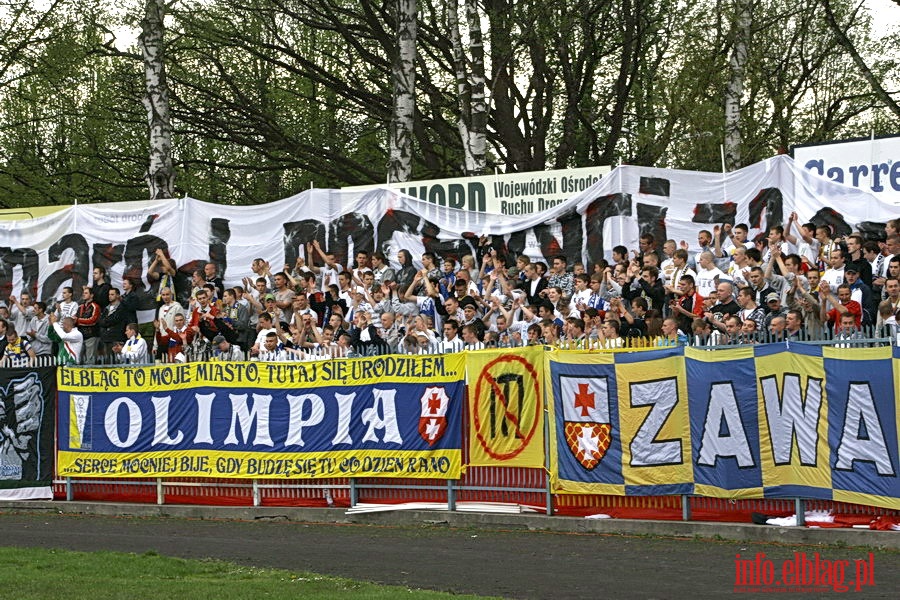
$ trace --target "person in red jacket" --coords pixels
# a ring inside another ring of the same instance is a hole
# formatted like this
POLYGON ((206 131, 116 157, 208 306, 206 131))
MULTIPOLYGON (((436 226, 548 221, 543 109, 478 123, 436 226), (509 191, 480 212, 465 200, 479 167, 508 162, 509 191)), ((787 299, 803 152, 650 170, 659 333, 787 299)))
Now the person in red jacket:
POLYGON ((703 304, 703 298, 696 290, 694 277, 688 274, 681 276, 678 286, 680 294, 678 298, 670 302, 672 316, 677 319, 679 327, 682 331, 690 331, 694 319, 703 317, 704 313, 703 304))
POLYGON ((165 352, 168 358, 168 363, 177 362, 176 356, 180 353, 184 356, 188 354, 185 349, 189 349, 194 338, 194 331, 187 324, 184 314, 179 313, 175 315, 173 320, 174 324, 171 328, 167 326, 165 320, 161 319, 155 321, 157 346, 161 352, 165 352))
POLYGON ((192 312, 191 320, 189 325, 195 336, 199 335, 210 341, 219 333, 215 323, 215 319, 219 314, 218 308, 210 302, 210 295, 208 290, 201 289, 196 292, 196 304, 192 312))
POLYGON ((825 281, 819 288, 821 305, 820 310, 822 321, 832 323, 835 329, 835 334, 837 334, 840 328, 841 315, 850 314, 854 315, 856 328, 859 329, 861 325, 862 309, 859 303, 851 299, 852 292, 850 286, 846 284, 839 285, 837 289, 837 300, 832 294, 830 288, 825 281), (830 310, 826 310, 829 302, 835 307, 830 310))
POLYGON ((99 304, 95 301, 92 288, 84 285, 82 293, 82 300, 77 309, 75 320, 78 329, 83 335, 82 364, 90 365, 95 364, 98 345, 100 340, 99 333, 99 321, 102 309, 99 304))

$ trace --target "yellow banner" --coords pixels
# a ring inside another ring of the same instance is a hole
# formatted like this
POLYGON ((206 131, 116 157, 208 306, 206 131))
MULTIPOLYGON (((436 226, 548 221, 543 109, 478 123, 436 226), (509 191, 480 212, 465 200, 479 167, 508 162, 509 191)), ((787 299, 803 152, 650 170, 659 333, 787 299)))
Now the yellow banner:
POLYGON ((500 466, 544 468, 544 420, 543 383, 541 375, 544 350, 541 346, 516 349, 490 350, 467 353, 469 425, 469 466, 500 466))
POLYGON ((153 392, 201 386, 228 388, 253 387, 306 387, 379 384, 387 381, 419 383, 426 379, 430 384, 457 381, 463 376, 464 360, 461 354, 428 356, 410 356, 396 355, 340 360, 301 362, 202 362, 144 367, 92 368, 69 367, 58 371, 59 390, 70 392, 88 391, 95 392, 153 392))
POLYGON ((829 466, 828 425, 828 399, 825 390, 825 369, 821 357, 784 352, 755 358, 757 382, 759 435, 763 486, 768 489, 777 486, 800 485, 825 489, 831 488, 831 470, 829 466), (802 427, 805 422, 816 423, 815 427, 802 427))
POLYGON ((415 451, 366 450, 295 453, 258 453, 192 450, 179 451, 127 453, 89 453, 62 451, 58 452, 58 472, 61 477, 185 477, 303 479, 338 477, 385 477, 458 479, 460 475, 460 454, 458 450, 438 450, 427 453, 415 451))

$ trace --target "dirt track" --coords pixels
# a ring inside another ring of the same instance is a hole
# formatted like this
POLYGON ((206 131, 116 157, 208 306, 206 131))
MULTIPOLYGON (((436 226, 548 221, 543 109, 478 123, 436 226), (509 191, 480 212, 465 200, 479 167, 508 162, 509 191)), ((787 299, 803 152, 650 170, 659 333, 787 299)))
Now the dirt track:
MULTIPOLYGON (((444 527, 381 527, 357 525, 312 525, 290 522, 250 522, 92 517, 49 514, 1 514, 0 519, 0 545, 57 548, 86 551, 107 550, 137 553, 154 550, 161 554, 189 558, 215 557, 243 564, 315 572, 389 584, 456 592, 519 598, 654 598, 689 599, 718 598, 734 593, 736 553, 748 558, 762 552, 778 566, 796 552, 819 553, 828 560, 866 558, 867 551, 856 549, 794 547, 681 539, 455 529, 444 527)), ((900 583, 900 553, 875 552, 875 586, 847 593, 856 598, 896 598, 900 583)), ((751 594, 737 594, 739 598, 755 597, 751 594)), ((854 581, 852 569, 846 580, 854 581)))

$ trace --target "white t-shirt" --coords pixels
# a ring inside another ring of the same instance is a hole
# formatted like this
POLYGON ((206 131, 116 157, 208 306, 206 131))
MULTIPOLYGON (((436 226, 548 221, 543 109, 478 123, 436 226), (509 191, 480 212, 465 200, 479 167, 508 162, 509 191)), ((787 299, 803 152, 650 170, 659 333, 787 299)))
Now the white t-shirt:
POLYGON ((731 278, 728 276, 717 267, 710 269, 699 268, 697 272, 696 281, 696 290, 702 297, 707 298, 715 293, 717 284, 716 277, 721 281, 731 281, 731 278))

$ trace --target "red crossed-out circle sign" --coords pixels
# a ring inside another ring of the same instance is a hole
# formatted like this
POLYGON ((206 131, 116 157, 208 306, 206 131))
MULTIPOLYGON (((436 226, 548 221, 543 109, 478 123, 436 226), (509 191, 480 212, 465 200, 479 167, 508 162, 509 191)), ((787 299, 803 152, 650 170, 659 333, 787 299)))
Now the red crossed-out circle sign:
POLYGON ((538 374, 531 363, 520 355, 508 354, 494 359, 483 368, 476 382, 473 414, 476 438, 479 444, 489 456, 497 460, 508 460, 520 454, 529 444, 536 431, 542 409, 542 401, 538 374), (525 390, 530 388, 534 390, 535 403, 534 412, 525 412, 521 404, 525 390), (497 422, 499 414, 507 435, 497 436, 497 422), (509 385, 511 381, 515 383, 515 390, 509 385))

